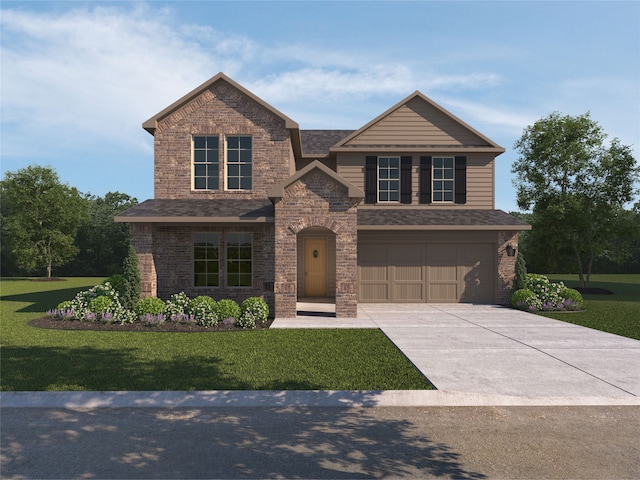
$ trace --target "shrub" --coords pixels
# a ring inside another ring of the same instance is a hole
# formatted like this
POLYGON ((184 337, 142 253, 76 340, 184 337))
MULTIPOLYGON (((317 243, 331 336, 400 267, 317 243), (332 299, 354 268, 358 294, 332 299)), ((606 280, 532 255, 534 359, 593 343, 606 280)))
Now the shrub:
POLYGON ((538 297, 532 290, 528 289, 520 289, 513 293, 511 301, 513 307, 522 310, 531 311, 535 311, 540 309, 542 305, 538 297))
POLYGON ((264 322, 268 319, 269 311, 268 306, 264 300, 258 297, 250 297, 243 301, 241 308, 241 314, 236 324, 242 328, 249 329, 255 328, 257 322, 264 322))
POLYGON ((140 300, 137 304, 135 308, 135 312, 138 317, 145 315, 156 315, 162 314, 165 308, 165 303, 161 299, 154 297, 148 297, 140 300))
POLYGON ((140 274, 138 268, 138 263, 136 251, 132 245, 129 245, 128 253, 123 263, 123 275, 122 298, 122 307, 132 311, 139 301, 141 290, 141 285, 140 274))
POLYGON ((106 279, 103 283, 103 284, 108 283, 114 288, 114 290, 120 294, 122 294, 123 287, 124 281, 124 276, 121 274, 114 274, 106 279))
MULTIPOLYGON (((98 312, 93 312, 90 308, 90 303, 95 299, 99 297, 104 296, 111 300, 106 311, 99 312, 101 316, 100 320, 112 322, 127 323, 132 323, 135 319, 135 314, 122 306, 118 294, 108 281, 85 291, 79 292, 73 300, 59 304, 69 309, 73 312, 71 318, 79 320, 84 320, 93 321, 98 320, 98 312)), ((97 303, 93 308, 98 309, 97 303)))
POLYGON ((228 299, 224 299, 218 301, 215 308, 217 314, 218 320, 223 321, 229 319, 233 319, 235 322, 239 319, 241 312, 240 308, 236 302, 232 300, 228 299))
POLYGON ((566 288, 562 282, 556 283, 552 283, 546 276, 537 274, 526 274, 526 289, 528 289, 535 293, 540 301, 540 309, 544 304, 546 309, 551 309, 559 305, 563 300, 560 295, 560 292, 566 288))
POLYGON ((61 311, 64 310, 70 310, 73 308, 73 304, 72 301, 67 300, 62 302, 57 305, 56 309, 61 311))
POLYGON ((214 299, 208 296, 199 296, 189 301, 188 310, 186 313, 192 314, 197 323, 203 326, 214 326, 218 324, 219 320, 216 310, 216 303, 214 299))
POLYGON ((524 257, 519 251, 516 258, 515 269, 515 274, 513 286, 513 292, 525 288, 526 284, 526 277, 527 273, 526 264, 524 257))
POLYGON ((166 317, 170 317, 174 315, 186 315, 190 300, 188 296, 184 292, 180 292, 180 293, 172 295, 166 303, 165 306, 164 313, 166 317))
POLYGON ((108 312, 110 307, 113 302, 113 299, 105 295, 102 295, 95 298, 89 302, 88 309, 91 312, 97 314, 101 314, 104 312, 108 312))
POLYGON ((582 308, 584 303, 581 293, 574 289, 566 288, 560 291, 560 295, 563 300, 562 301, 563 308, 567 310, 578 310, 582 308))

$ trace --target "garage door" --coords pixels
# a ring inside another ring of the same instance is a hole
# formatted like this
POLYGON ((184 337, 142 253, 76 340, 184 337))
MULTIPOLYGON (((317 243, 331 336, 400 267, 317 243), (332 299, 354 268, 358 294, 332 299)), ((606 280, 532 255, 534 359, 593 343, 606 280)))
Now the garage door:
POLYGON ((491 244, 444 244, 422 243, 416 244, 360 244, 358 250, 359 302, 456 302, 493 303, 495 299, 495 246, 491 244))

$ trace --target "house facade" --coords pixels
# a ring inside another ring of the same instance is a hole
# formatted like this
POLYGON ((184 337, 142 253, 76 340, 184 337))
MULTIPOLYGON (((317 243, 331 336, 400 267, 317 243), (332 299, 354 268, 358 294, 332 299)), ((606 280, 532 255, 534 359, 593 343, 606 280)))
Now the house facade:
POLYGON ((154 197, 118 215, 115 221, 129 223, 132 243, 138 256, 143 296, 167 297, 182 290, 191 296, 203 295, 240 301, 251 296, 264 297, 275 317, 295 317, 298 299, 335 298, 336 317, 356 317, 358 302, 446 302, 509 303, 519 231, 531 228, 517 218, 494 208, 495 159, 504 149, 417 91, 357 130, 301 130, 297 123, 225 75, 220 73, 142 124, 154 138, 154 197))

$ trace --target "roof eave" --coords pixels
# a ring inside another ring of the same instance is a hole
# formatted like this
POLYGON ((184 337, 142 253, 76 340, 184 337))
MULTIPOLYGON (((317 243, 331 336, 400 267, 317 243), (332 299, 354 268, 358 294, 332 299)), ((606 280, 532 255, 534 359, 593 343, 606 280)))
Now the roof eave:
POLYGON ((448 225, 444 224, 440 225, 362 225, 358 224, 357 230, 372 230, 419 231, 417 230, 424 231, 428 230, 439 231, 453 230, 462 231, 512 231, 516 230, 520 231, 525 230, 531 230, 531 225, 448 225))
POLYGON ((348 146, 330 147, 330 153, 359 152, 388 151, 399 152, 424 153, 447 152, 476 153, 493 153, 497 156, 507 151, 502 147, 478 146, 415 146, 410 146, 394 145, 390 146, 384 145, 371 145, 367 146, 348 146))

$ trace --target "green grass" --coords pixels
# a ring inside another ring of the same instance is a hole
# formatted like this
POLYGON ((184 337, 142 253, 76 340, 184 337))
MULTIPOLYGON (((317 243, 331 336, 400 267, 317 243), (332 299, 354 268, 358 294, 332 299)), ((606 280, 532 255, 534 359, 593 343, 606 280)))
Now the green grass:
MULTIPOLYGON (((639 340, 640 340, 640 274, 626 274, 614 275, 600 274, 591 276, 590 287, 604 288, 613 292, 613 295, 584 295, 586 311, 578 313, 544 313, 545 316, 556 319, 639 340)), ((580 286, 577 275, 565 275, 553 274, 547 276, 553 281, 562 281, 569 287, 580 286)))
POLYGON ((26 324, 30 320, 42 316, 46 310, 101 281, 96 278, 70 278, 63 282, 34 282, 27 279, 7 279, 1 280, 0 341, 0 389, 7 391, 112 390, 295 390, 300 389, 345 390, 432 389, 431 384, 381 332, 373 329, 265 330, 230 332, 199 332, 195 333, 151 332, 75 331, 38 329, 26 324))

